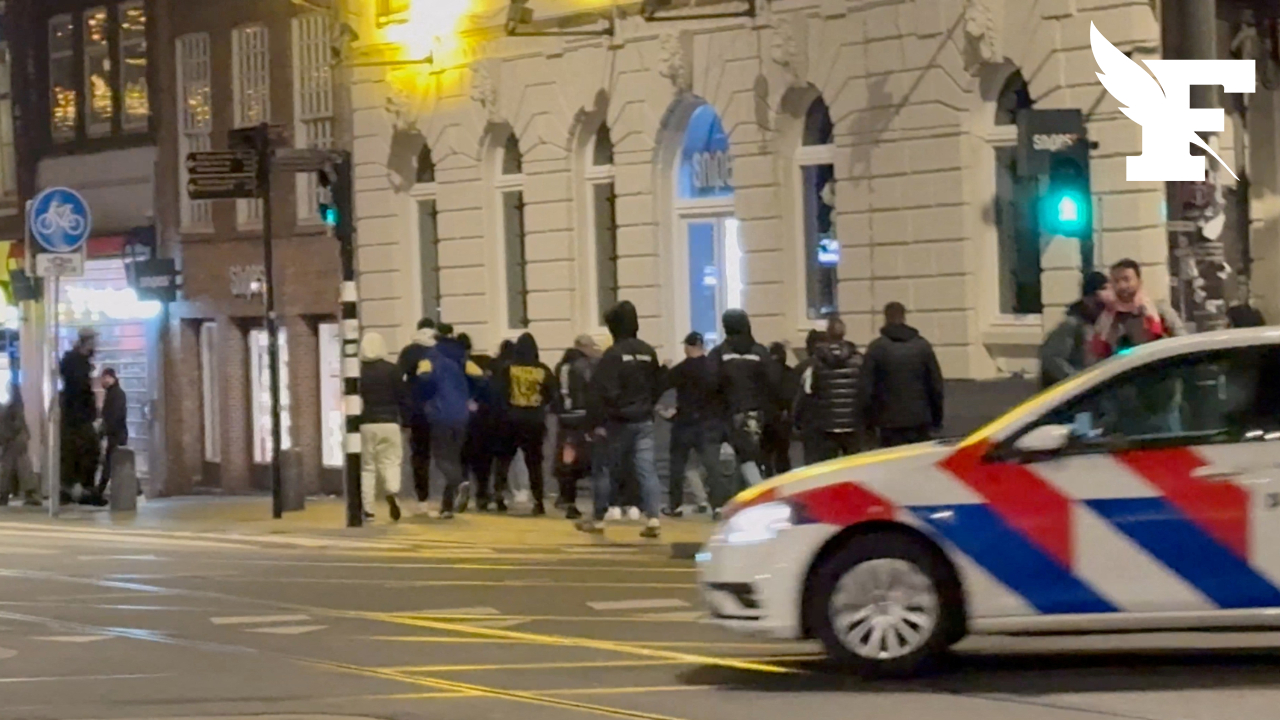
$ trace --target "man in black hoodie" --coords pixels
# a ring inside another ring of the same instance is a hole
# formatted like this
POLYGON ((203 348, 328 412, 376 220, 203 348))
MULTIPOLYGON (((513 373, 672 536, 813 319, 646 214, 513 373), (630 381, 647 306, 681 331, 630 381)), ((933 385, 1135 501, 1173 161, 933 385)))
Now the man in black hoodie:
POLYGON ((698 453, 705 472, 709 503, 713 510, 719 510, 729 499, 726 485, 720 474, 720 452, 724 431, 718 407, 718 391, 717 378, 710 357, 705 353, 704 338, 700 333, 692 332, 683 340, 686 358, 667 373, 664 388, 674 388, 676 392, 676 409, 671 430, 669 450, 669 501, 665 512, 674 517, 681 517, 684 499, 685 471, 690 451, 698 453))
MULTIPOLYGON (((558 393, 556 376, 539 358, 539 351, 535 337, 526 331, 517 339, 511 362, 503 365, 494 379, 495 395, 504 408, 514 447, 522 452, 529 477, 533 501, 532 515, 537 516, 545 515, 544 498, 543 451, 547 430, 547 408, 555 399, 558 393)), ((505 486, 512 458, 503 458, 499 471, 501 486, 505 486)))
POLYGON ((641 488, 643 509, 648 520, 641 536, 655 539, 660 533, 659 509, 661 494, 655 456, 654 410, 660 394, 662 370, 655 351, 651 346, 638 338, 639 323, 636 308, 628 301, 621 301, 605 315, 605 320, 613 338, 613 344, 604 354, 597 366, 589 391, 588 421, 597 439, 593 462, 594 507, 592 520, 579 522, 577 528, 585 532, 603 533, 605 514, 612 503, 613 487, 612 476, 625 461, 630 460, 641 488))
POLYGON ((939 429, 943 421, 943 380, 938 361, 930 343, 920 336, 919 332, 906 324, 906 309, 900 302, 890 302, 884 309, 886 323, 877 339, 869 345, 863 369, 863 406, 870 425, 878 430, 881 446, 889 447, 930 440, 931 430, 939 429))
POLYGON ((554 470, 559 486, 559 504, 564 508, 566 519, 577 520, 582 516, 577 506, 578 483, 582 479, 590 476, 589 428, 587 422, 588 388, 599 358, 599 347, 590 335, 580 335, 572 348, 566 350, 555 371, 560 392, 556 408, 558 420, 558 432, 554 470))
MULTIPOLYGON (((425 513, 429 491, 431 459, 431 431, 425 408, 412 401, 413 392, 405 392, 406 409, 404 415, 408 430, 414 484, 420 512, 425 513)), ((424 318, 419 321, 413 341, 402 349, 397 360, 397 367, 407 390, 412 388, 419 375, 421 364, 427 360, 435 342, 437 322, 430 318, 424 318)))
POLYGON ((837 315, 828 318, 826 335, 815 345, 813 362, 807 368, 801 380, 802 391, 811 397, 812 420, 818 443, 818 455, 812 460, 821 461, 853 454, 861 451, 864 424, 860 383, 864 360, 853 343, 845 339, 845 325, 837 315))
POLYGON ((781 342, 773 342, 769 347, 769 351, 779 374, 779 386, 776 398, 776 412, 766 426, 763 441, 763 447, 766 470, 772 476, 784 474, 791 470, 791 449, 794 423, 793 412, 794 401, 799 389, 799 375, 797 369, 787 364, 787 346, 781 342))
POLYGON ((94 328, 84 327, 78 331, 78 341, 62 358, 59 366, 63 383, 61 395, 61 501, 67 503, 74 499, 87 504, 105 504, 94 492, 94 484, 100 452, 99 437, 94 425, 99 417, 92 377, 94 357, 98 335, 94 328))
POLYGON ((744 479, 750 485, 758 484, 762 479, 760 465, 763 459, 761 444, 765 425, 771 420, 776 405, 780 382, 778 370, 768 350, 754 339, 748 314, 739 309, 725 311, 722 320, 726 340, 711 352, 712 366, 716 375, 721 402, 728 419, 729 437, 744 479))
POLYGON ((127 396, 120 384, 116 371, 112 368, 105 368, 100 375, 100 383, 104 389, 104 397, 101 411, 102 435, 106 442, 106 446, 101 473, 96 492, 99 497, 104 496, 111 479, 114 456, 119 447, 127 445, 128 441, 127 412, 127 396))

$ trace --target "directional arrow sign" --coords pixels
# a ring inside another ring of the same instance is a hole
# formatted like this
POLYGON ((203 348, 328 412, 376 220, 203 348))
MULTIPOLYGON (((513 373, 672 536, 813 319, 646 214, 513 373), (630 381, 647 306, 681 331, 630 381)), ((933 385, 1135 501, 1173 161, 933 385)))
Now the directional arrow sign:
POLYGON ((187 190, 190 200, 245 199, 257 198, 259 194, 259 186, 256 174, 238 174, 230 175, 193 176, 189 178, 187 190))
POLYGON ((194 177, 204 176, 249 175, 256 174, 258 165, 256 153, 249 151, 211 151, 188 153, 186 160, 186 168, 189 174, 194 177))

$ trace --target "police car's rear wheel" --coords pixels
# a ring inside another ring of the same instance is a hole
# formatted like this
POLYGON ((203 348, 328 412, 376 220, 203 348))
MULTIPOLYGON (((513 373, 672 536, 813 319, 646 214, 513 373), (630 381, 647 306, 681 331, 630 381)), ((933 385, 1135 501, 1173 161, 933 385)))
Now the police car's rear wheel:
POLYGON ((949 575, 933 553, 911 538, 889 532, 857 538, 818 569, 810 609, 813 627, 833 659, 864 675, 902 675, 916 672, 947 648, 952 614, 945 611, 949 575))

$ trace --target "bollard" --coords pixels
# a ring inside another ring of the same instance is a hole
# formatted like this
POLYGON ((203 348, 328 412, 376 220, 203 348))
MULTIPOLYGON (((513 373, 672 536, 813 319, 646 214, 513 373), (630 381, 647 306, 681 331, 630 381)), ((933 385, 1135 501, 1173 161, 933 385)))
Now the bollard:
POLYGON ((138 479, 136 472, 136 464, 134 451, 127 447, 117 447, 112 454, 110 490, 110 512, 135 512, 137 508, 138 479))
POLYGON ((295 512, 304 510, 306 497, 302 466, 302 455, 299 449, 290 449, 283 452, 280 458, 283 499, 285 512, 295 512))

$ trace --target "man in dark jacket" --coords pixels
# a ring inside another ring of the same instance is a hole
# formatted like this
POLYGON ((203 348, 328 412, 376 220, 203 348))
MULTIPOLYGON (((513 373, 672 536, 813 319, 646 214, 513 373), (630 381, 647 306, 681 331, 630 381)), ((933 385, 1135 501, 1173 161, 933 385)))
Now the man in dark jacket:
POLYGON ((466 347, 452 336, 452 327, 442 323, 438 328, 437 344, 419 367, 418 380, 418 401, 424 403, 432 434, 432 452, 446 480, 439 518, 453 519, 456 502, 459 507, 465 505, 467 497, 458 498, 459 489, 466 480, 461 458, 467 430, 475 404, 475 398, 483 381, 483 376, 478 366, 468 359, 466 347))
POLYGON ((707 498, 712 510, 719 510, 729 499, 728 489, 720 471, 720 449, 725 435, 719 407, 718 380, 711 359, 706 354, 703 335, 693 331, 684 340, 685 359, 667 372, 663 390, 674 388, 676 392, 676 409, 671 430, 669 450, 669 501, 664 513, 674 517, 682 517, 687 460, 691 451, 697 453, 706 474, 707 498))
POLYGON ((815 345, 813 361, 806 370, 801 382, 803 392, 812 398, 810 408, 817 446, 817 456, 806 461, 821 461, 858 453, 862 448, 862 435, 864 420, 862 415, 861 380, 864 359, 853 343, 845 339, 846 326, 839 317, 831 315, 828 319, 826 335, 815 345))
POLYGON ((906 324, 906 309, 900 302, 890 302, 884 309, 886 323, 877 339, 869 345, 863 369, 863 401, 867 419, 872 427, 878 430, 881 446, 886 447, 928 441, 932 430, 940 429, 943 421, 943 380, 938 361, 930 343, 920 336, 919 332, 906 324))
POLYGON ((760 465, 763 459, 761 445, 764 429, 774 410, 777 400, 779 381, 778 371, 768 350, 753 338, 749 317, 745 311, 735 309, 724 312, 722 319, 726 340, 712 351, 710 356, 717 379, 719 394, 728 423, 729 440, 744 478, 749 485, 758 484, 762 479, 760 465))
MULTIPOLYGON (((819 461, 822 456, 824 437, 814 418, 814 408, 815 402, 812 396, 804 392, 802 379, 792 396, 793 408, 792 412, 794 425, 799 430, 803 445, 804 463, 808 465, 819 461)), ((817 348, 825 336, 823 332, 813 329, 806 334, 805 349, 805 357, 796 367, 794 372, 798 378, 804 378, 816 360, 817 348)))
POLYGON ((566 519, 577 520, 582 516, 577 504, 578 485, 581 480, 590 476, 590 429, 587 422, 588 388, 601 352, 595 341, 590 335, 580 335, 565 353, 555 370, 560 392, 556 406, 558 429, 554 470, 559 486, 559 503, 564 508, 566 519))
MULTIPOLYGON (((431 457, 431 431, 424 407, 412 401, 413 393, 407 393, 407 408, 404 419, 407 423, 414 485, 421 512, 425 512, 429 492, 431 457)), ((432 318, 424 318, 419 321, 413 341, 404 347, 399 354, 397 365, 404 381, 412 385, 419 374, 419 366, 428 356, 435 343, 436 323, 432 318)))
POLYGON ((361 489, 364 517, 369 520, 375 518, 373 514, 379 482, 383 486, 391 520, 398 521, 402 514, 396 498, 401 488, 401 472, 403 457, 401 423, 406 412, 405 383, 401 368, 386 359, 385 339, 378 332, 366 332, 361 341, 360 352, 361 361, 360 394, 362 403, 361 426, 361 489))
POLYGON ((765 470, 771 476, 781 475, 791 470, 791 450, 794 419, 792 414, 794 401, 800 386, 800 376, 795 368, 787 363, 787 346, 781 342, 774 342, 769 347, 769 353, 779 374, 779 386, 776 398, 776 409, 766 426, 763 439, 763 450, 765 470))
POLYGON ((1111 299, 1108 277, 1104 273, 1094 271, 1087 274, 1082 283, 1082 298, 1068 307, 1066 317, 1046 338, 1039 351, 1041 366, 1041 387, 1048 387, 1083 370, 1088 363, 1088 348, 1089 334, 1111 299))
POLYGON ((128 444, 127 411, 127 400, 126 393, 120 385, 116 371, 112 368, 106 368, 101 372, 100 383, 105 391, 101 413, 102 427, 102 436, 107 443, 101 473, 96 493, 100 496, 104 495, 111 478, 113 459, 117 448, 128 444))
POLYGON ((93 491, 100 449, 95 423, 98 418, 96 399, 92 383, 92 359, 96 349, 97 332, 91 328, 85 327, 79 330, 77 343, 61 358, 60 369, 63 385, 61 397, 61 500, 69 503, 77 495, 81 502, 102 504, 93 491))
POLYGON ((655 457, 654 409, 660 395, 662 370, 653 347, 638 338, 639 323, 635 306, 628 301, 621 301, 605 315, 605 319, 614 343, 603 355, 592 380, 589 395, 588 421, 597 437, 597 451, 593 455, 594 508, 592 520, 579 522, 577 527, 584 532, 599 533, 604 532, 604 518, 613 498, 613 475, 624 462, 631 461, 641 488, 643 509, 648 520, 642 536, 656 539, 660 533, 659 510, 661 495, 655 457))
MULTIPOLYGON (((517 340, 511 362, 502 366, 499 373, 493 378, 495 394, 505 409, 505 416, 516 448, 522 453, 529 477, 533 503, 532 516, 545 516, 543 462, 547 428, 547 410, 558 394, 556 375, 539 358, 539 351, 535 337, 526 331, 517 340)), ((509 457, 500 465, 499 474, 505 487, 511 461, 509 457)))

